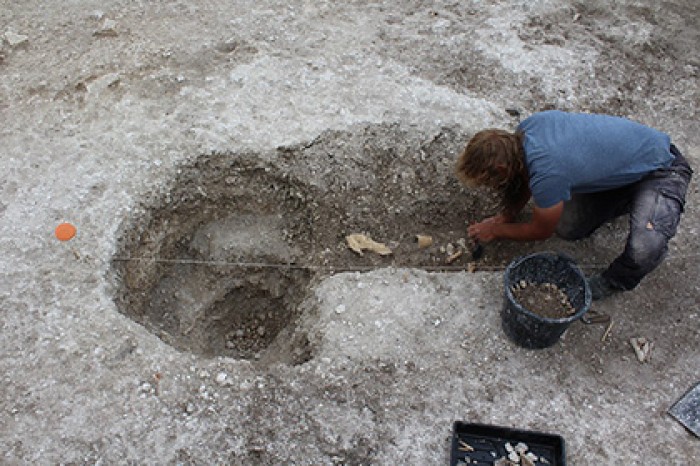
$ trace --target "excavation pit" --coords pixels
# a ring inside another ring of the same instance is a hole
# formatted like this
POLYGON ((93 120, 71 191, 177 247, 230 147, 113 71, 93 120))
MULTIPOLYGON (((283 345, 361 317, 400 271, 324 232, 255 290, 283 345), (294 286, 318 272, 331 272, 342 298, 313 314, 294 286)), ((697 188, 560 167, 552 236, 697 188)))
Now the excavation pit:
MULTIPOLYGON (((495 200, 461 189, 453 174, 454 159, 467 137, 453 129, 438 129, 429 134, 392 125, 363 126, 352 131, 329 131, 306 144, 257 153, 206 154, 181 167, 169 186, 124 224, 113 268, 117 285, 116 301, 120 310, 175 348, 206 357, 224 356, 268 363, 300 364, 313 357, 314 341, 309 335, 314 321, 313 286, 320 278, 337 271, 370 269, 376 267, 434 267, 446 264, 446 245, 456 245, 465 238, 465 219, 476 218, 495 208, 495 200), (361 256, 349 250, 344 238, 350 233, 366 233, 392 247, 393 255, 384 256, 368 253, 361 256), (435 245, 420 249, 414 240, 417 234, 431 235, 435 245)), ((467 253, 457 265, 467 266, 467 253)))
POLYGON ((233 358, 274 362, 299 363, 308 359, 309 348, 305 335, 294 334, 294 323, 298 316, 297 309, 303 299, 303 291, 308 288, 310 273, 304 270, 257 269, 247 268, 243 272, 236 266, 193 264, 181 264, 168 271, 151 292, 147 305, 147 319, 158 336, 174 346, 206 357, 225 356, 233 358))

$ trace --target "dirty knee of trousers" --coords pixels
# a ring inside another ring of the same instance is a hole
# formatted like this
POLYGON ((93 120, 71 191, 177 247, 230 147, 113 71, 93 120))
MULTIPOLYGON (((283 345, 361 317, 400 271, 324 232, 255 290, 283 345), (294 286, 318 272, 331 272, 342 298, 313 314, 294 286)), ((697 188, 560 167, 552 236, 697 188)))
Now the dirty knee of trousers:
POLYGON ((631 262, 636 265, 639 270, 644 270, 647 274, 654 269, 662 262, 666 255, 668 250, 668 238, 661 234, 654 232, 650 232, 650 234, 633 236, 628 241, 627 247, 624 254, 628 257, 631 262))

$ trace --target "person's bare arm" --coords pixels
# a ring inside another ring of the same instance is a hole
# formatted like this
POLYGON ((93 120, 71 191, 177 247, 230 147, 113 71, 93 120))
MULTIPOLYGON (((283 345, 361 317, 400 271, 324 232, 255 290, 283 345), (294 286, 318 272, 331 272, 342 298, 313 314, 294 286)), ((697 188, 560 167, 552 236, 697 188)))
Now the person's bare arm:
POLYGON ((486 221, 472 225, 468 229, 469 236, 476 240, 486 243, 496 239, 507 239, 519 241, 530 241, 543 240, 552 236, 555 230, 563 210, 563 201, 551 207, 545 208, 534 207, 531 221, 527 223, 508 223, 492 221, 486 221))

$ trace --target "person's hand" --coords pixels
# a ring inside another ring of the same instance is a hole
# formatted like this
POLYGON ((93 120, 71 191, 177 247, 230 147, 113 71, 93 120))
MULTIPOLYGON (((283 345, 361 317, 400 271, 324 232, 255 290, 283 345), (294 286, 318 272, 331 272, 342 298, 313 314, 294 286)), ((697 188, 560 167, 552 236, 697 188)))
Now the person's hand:
POLYGON ((505 223, 502 221, 498 221, 496 217, 492 217, 480 223, 477 223, 469 226, 467 230, 468 235, 473 239, 481 243, 487 243, 495 239, 496 239, 495 233, 495 229, 498 224, 505 223))

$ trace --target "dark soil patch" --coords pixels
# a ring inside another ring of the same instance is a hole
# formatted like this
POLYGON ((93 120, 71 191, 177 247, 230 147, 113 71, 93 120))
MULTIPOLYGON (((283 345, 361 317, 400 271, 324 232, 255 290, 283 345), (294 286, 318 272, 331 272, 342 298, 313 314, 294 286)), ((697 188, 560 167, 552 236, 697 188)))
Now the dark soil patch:
POLYGON ((575 310, 565 292, 555 285, 550 283, 522 283, 513 286, 512 292, 515 299, 520 305, 531 312, 546 318, 555 319, 565 318, 574 314, 575 310))

